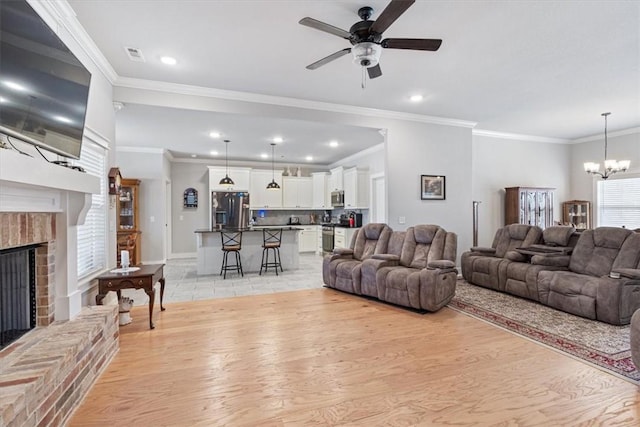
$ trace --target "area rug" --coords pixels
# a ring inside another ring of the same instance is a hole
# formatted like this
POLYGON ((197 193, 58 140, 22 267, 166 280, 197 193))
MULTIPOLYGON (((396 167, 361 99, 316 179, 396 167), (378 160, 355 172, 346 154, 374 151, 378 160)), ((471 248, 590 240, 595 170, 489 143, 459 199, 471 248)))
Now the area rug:
POLYGON ((636 384, 640 384, 640 373, 631 360, 629 334, 630 326, 615 326, 583 318, 559 311, 535 302, 472 285, 463 280, 458 280, 455 298, 447 305, 452 309, 488 322, 515 333, 587 362, 606 371, 613 373, 636 384))

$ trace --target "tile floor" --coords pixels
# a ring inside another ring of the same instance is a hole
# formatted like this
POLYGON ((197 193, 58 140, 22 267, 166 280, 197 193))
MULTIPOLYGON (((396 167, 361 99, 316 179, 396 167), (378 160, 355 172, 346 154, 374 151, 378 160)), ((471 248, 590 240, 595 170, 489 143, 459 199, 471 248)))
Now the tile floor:
MULTIPOLYGON (((164 271, 165 279, 165 286, 164 303, 191 301, 197 300, 261 294, 322 287, 322 257, 314 254, 300 254, 299 268, 295 270, 285 270, 277 276, 272 268, 268 273, 246 273, 243 277, 236 273, 228 272, 226 280, 219 274, 198 276, 196 270, 196 258, 167 260, 164 271)), ((134 305, 148 304, 148 298, 143 290, 123 290, 122 295, 134 299, 134 305)), ((159 304, 159 285, 156 289, 156 304, 159 304)))

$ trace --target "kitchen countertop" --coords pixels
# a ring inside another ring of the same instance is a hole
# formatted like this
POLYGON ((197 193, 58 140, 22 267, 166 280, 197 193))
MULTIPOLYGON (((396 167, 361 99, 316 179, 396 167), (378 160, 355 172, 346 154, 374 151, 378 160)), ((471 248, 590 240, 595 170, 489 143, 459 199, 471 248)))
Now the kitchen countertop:
POLYGON ((193 233, 218 233, 223 230, 226 231, 234 231, 251 232, 255 232, 262 231, 262 229, 282 229, 285 231, 300 231, 302 230, 301 226, 291 226, 287 225, 285 226, 257 226, 242 228, 234 228, 214 229, 196 229, 193 233))

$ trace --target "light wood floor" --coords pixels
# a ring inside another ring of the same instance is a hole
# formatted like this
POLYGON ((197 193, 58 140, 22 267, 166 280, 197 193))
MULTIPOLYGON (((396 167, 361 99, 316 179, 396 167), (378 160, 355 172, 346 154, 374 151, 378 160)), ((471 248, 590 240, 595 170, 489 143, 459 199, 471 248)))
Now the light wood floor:
POLYGON ((170 304, 164 313, 156 313, 156 330, 148 330, 146 306, 134 308, 134 323, 121 328, 121 349, 70 421, 69 426, 205 426, 400 425, 516 425, 521 426, 640 425, 640 395, 635 385, 541 346, 447 308, 426 316, 326 288, 292 292, 170 304))

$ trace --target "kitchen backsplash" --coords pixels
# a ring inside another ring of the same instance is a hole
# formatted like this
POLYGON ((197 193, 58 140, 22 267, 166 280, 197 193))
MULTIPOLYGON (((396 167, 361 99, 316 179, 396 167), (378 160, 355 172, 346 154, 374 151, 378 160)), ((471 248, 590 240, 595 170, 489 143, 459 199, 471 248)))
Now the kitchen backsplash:
MULTIPOLYGON (((326 211, 331 215, 331 222, 338 222, 339 214, 348 214, 350 210, 335 209, 327 211, 323 210, 273 210, 266 209, 262 210, 252 210, 251 214, 255 220, 255 226, 288 225, 292 217, 297 217, 300 225, 320 224, 323 223, 323 217, 326 211)), ((355 210, 359 213, 363 213, 363 224, 368 222, 368 212, 365 210, 355 210)))

